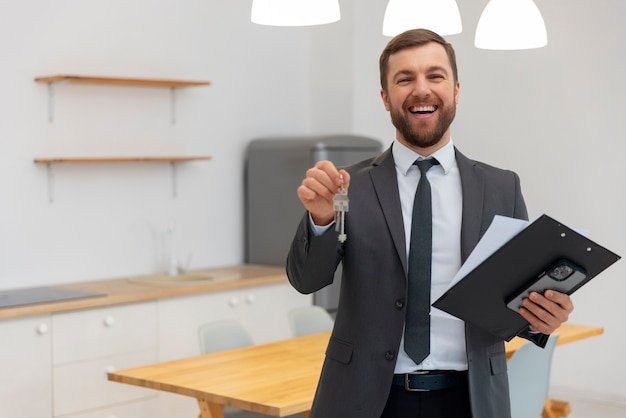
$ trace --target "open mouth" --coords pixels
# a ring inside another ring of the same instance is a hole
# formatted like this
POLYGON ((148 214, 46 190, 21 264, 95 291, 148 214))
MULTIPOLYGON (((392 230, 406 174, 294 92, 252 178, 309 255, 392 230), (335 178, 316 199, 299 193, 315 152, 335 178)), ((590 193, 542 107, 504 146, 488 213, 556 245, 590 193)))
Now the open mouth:
POLYGON ((413 106, 409 107, 409 111, 413 114, 430 114, 436 111, 437 107, 433 105, 421 105, 419 106, 413 106))

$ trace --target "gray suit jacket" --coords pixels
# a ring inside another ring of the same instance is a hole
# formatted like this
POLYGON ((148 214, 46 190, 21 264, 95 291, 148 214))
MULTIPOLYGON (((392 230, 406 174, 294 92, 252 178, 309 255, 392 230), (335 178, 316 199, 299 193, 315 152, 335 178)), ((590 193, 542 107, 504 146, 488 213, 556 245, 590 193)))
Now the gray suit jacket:
MULTIPOLYGON (((287 274, 292 285, 299 291, 307 294, 318 290, 331 283, 338 263, 343 261, 343 273, 339 304, 335 324, 326 353, 326 357, 311 413, 311 418, 379 418, 387 400, 403 330, 407 292, 407 271, 406 246, 394 160, 390 149, 375 158, 348 167, 351 177, 349 192, 350 208, 346 221, 347 239, 343 245, 339 243, 333 227, 317 238, 311 234, 307 214, 300 222, 287 259, 287 274)), ((496 214, 527 220, 527 210, 521 193, 519 178, 515 173, 470 160, 455 150, 462 183, 463 203, 461 242, 462 260, 466 259, 496 214)), ((506 359, 503 340, 466 324, 466 345, 469 368, 470 392, 473 416, 477 418, 509 418, 510 412, 506 359)))

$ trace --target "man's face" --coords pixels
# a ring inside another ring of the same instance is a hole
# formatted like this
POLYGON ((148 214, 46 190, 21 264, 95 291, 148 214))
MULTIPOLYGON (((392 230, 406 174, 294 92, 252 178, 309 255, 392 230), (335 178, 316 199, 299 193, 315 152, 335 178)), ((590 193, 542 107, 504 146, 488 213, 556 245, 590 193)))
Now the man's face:
POLYGON ((460 84, 454 80, 451 66, 444 48, 439 43, 432 42, 422 46, 402 50, 390 56, 388 64, 387 89, 380 92, 386 108, 390 112, 392 123, 396 128, 398 141, 424 155, 428 155, 447 144, 450 139, 450 126, 455 116, 460 84))

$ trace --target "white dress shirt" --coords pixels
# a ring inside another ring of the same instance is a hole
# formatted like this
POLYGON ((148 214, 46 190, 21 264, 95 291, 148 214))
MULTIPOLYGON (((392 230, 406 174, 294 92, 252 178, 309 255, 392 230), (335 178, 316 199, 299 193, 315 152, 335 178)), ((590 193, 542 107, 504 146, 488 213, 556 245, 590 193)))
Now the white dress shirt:
MULTIPOLYGON (((461 180, 455 157, 454 147, 452 141, 432 155, 440 164, 432 167, 427 173, 432 192, 432 210, 433 216, 432 229, 432 246, 431 303, 438 299, 447 289, 449 284, 461 266, 460 238, 462 211, 462 197, 461 180)), ((404 335, 402 341, 394 373, 405 373, 417 370, 467 370, 467 360, 466 356, 464 322, 444 315, 438 316, 436 308, 431 307, 430 354, 419 366, 404 351, 404 335)), ((414 197, 420 177, 420 170, 413 163, 421 156, 395 140, 392 150, 395 163, 405 232, 407 259, 410 245, 412 214, 414 197)))
MULTIPOLYGON (((432 155, 440 164, 432 167, 426 174, 431 185, 433 218, 432 223, 432 238, 431 303, 438 299, 446 290, 461 266, 460 238, 462 211, 462 197, 461 180, 455 157, 454 147, 451 139, 448 144, 432 155)), ((467 370, 468 366, 466 354, 464 322, 447 314, 437 315, 438 308, 431 307, 430 354, 419 366, 404 352, 404 335, 402 338, 394 373, 406 373, 418 370, 467 370)), ((406 242, 407 261, 409 251, 414 197, 420 177, 420 171, 413 163, 421 156, 395 140, 392 147, 396 170, 406 242)), ((315 235, 320 235, 335 223, 323 226, 315 225, 309 214, 310 224, 315 235)))

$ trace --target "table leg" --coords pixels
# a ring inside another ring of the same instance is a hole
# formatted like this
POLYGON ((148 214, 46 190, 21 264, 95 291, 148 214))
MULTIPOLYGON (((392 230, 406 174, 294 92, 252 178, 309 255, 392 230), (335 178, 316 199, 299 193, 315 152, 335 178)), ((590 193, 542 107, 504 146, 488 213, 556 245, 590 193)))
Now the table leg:
POLYGON ((544 408, 542 412, 542 418, 564 418, 568 417, 571 412, 571 407, 569 402, 551 399, 552 398, 547 398, 544 404, 544 408))
POLYGON ((307 411, 303 412, 303 418, 309 418, 310 414, 310 411, 307 411))
POLYGON ((210 402, 203 399, 199 399, 197 400, 200 410, 200 414, 199 418, 224 418, 223 409, 223 405, 210 402))

